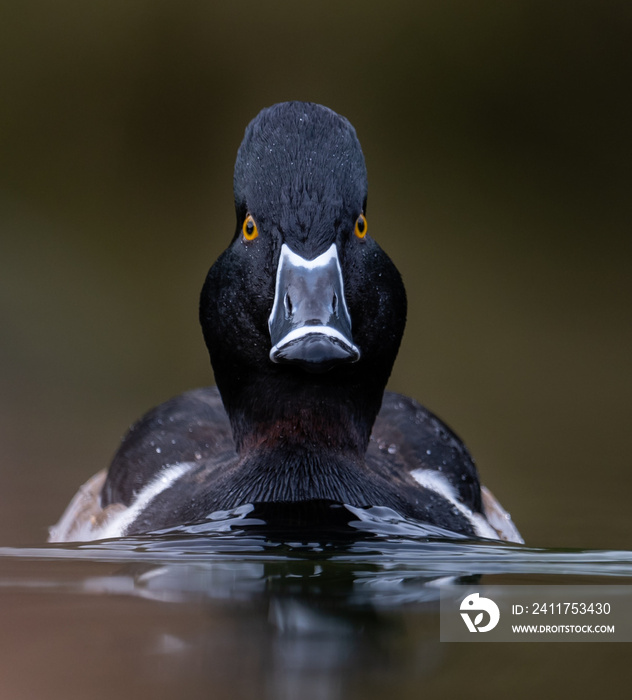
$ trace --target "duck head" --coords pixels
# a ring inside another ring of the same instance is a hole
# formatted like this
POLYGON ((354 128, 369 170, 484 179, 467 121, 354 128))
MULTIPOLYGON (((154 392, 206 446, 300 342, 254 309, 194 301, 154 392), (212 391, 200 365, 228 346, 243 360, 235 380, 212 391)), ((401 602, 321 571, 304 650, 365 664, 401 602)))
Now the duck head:
POLYGON ((235 163, 234 186, 237 227, 231 244, 210 270, 201 294, 200 318, 220 394, 229 415, 238 451, 278 443, 364 454, 403 333, 406 313, 406 295, 397 269, 369 234, 366 216, 367 176, 363 154, 352 124, 327 108, 310 103, 290 102, 264 109, 248 126, 235 163))

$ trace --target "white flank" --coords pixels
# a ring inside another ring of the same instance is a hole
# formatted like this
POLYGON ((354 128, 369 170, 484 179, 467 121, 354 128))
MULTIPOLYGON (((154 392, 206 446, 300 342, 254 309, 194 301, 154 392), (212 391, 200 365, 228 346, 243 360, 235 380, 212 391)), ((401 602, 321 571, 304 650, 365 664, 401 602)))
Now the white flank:
POLYGON ((142 489, 129 507, 109 520, 100 532, 96 533, 94 539, 106 539, 124 536, 126 530, 142 512, 157 496, 168 488, 194 466, 194 462, 184 462, 166 467, 146 486, 142 489))
POLYGON ((456 490, 445 476, 435 470, 427 469, 416 469, 411 472, 411 476, 423 487, 433 491, 448 500, 471 524, 476 534, 481 537, 494 539, 498 539, 498 534, 481 514, 474 513, 460 501, 456 490))
POLYGON ((118 504, 111 504, 105 508, 101 507, 100 494, 107 476, 106 471, 102 470, 82 485, 71 501, 57 524, 50 528, 49 542, 90 541, 124 536, 127 528, 157 496, 168 488, 179 478, 195 465, 191 462, 184 462, 165 467, 148 485, 143 488, 129 507, 118 504))

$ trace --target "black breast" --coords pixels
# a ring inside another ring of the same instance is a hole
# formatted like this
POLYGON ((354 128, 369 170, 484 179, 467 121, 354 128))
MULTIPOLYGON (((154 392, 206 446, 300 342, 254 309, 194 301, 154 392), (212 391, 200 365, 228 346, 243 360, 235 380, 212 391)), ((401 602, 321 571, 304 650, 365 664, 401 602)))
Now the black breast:
MULTIPOLYGON (((256 465, 250 468, 237 458, 227 416, 216 388, 210 387, 185 393, 153 409, 130 429, 112 463, 102 496, 104 506, 114 503, 130 504, 141 489, 152 481, 162 469, 170 465, 186 462, 200 465, 155 500, 129 529, 129 533, 144 532, 183 523, 204 520, 213 510, 221 510, 252 501, 288 501, 288 477, 281 469, 265 470, 276 483, 261 490, 254 488, 261 476, 256 465), (235 500, 237 482, 248 485, 242 492, 255 497, 235 500)), ((386 505, 406 515, 456 531, 472 534, 470 524, 450 503, 431 490, 422 488, 410 475, 416 469, 435 470, 447 479, 465 506, 476 512, 480 512, 480 491, 474 463, 462 442, 445 424, 416 402, 406 397, 387 392, 373 430, 365 464, 347 472, 342 471, 339 485, 334 474, 330 473, 326 489, 309 494, 308 481, 317 485, 321 479, 305 480, 300 494, 294 494, 297 500, 323 499, 348 503, 355 506, 386 505)))

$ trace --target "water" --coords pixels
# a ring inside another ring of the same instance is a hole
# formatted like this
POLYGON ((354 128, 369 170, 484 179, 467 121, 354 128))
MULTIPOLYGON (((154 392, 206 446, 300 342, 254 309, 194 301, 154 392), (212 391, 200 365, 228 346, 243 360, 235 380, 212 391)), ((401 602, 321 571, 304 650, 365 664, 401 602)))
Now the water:
POLYGON ((174 529, 153 535, 90 543, 22 548, 0 548, 0 698, 272 698, 384 698, 453 697, 458 693, 481 698, 572 692, 575 697, 592 697, 608 678, 608 697, 623 696, 628 644, 555 644, 557 664, 550 664, 550 644, 462 645, 439 643, 439 586, 473 583, 531 584, 560 583, 632 583, 632 552, 539 549, 488 542, 473 542, 401 519, 385 509, 338 509, 326 528, 269 526, 263 513, 245 507, 196 527, 174 529))

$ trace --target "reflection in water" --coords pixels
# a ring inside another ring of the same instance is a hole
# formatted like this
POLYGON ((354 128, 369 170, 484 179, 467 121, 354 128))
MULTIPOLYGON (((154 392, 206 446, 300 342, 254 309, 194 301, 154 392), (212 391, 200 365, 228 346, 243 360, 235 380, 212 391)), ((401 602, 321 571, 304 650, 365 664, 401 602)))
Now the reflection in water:
MULTIPOLYGON (((384 688, 395 688, 402 696, 451 661, 453 646, 438 643, 438 605, 440 586, 477 582, 586 582, 608 582, 632 577, 632 553, 537 550, 491 542, 468 542, 376 510, 344 512, 317 530, 304 521, 284 530, 284 521, 266 522, 266 513, 249 507, 197 526, 176 529, 149 536, 36 549, 0 549, 0 602, 12 601, 23 614, 19 624, 32 627, 27 640, 46 638, 52 615, 55 647, 61 648, 56 668, 89 669, 93 654, 98 654, 98 667, 107 669, 109 692, 113 683, 140 688, 134 697, 149 697, 159 686, 164 696, 206 697, 212 688, 217 696, 248 697, 255 686, 264 698, 319 698, 384 697, 384 688), (45 601, 42 614, 31 620, 28 613, 34 594, 45 601)), ((106 697, 96 674, 85 677, 85 691, 91 698, 106 697)), ((28 641, 29 662, 47 666, 51 645, 41 660, 28 641)), ((14 639, 7 630, 0 632, 0 643, 15 648, 14 639)), ((1 668, 3 678, 11 678, 12 667, 1 668)), ((68 697, 60 691, 46 697, 68 697)))

